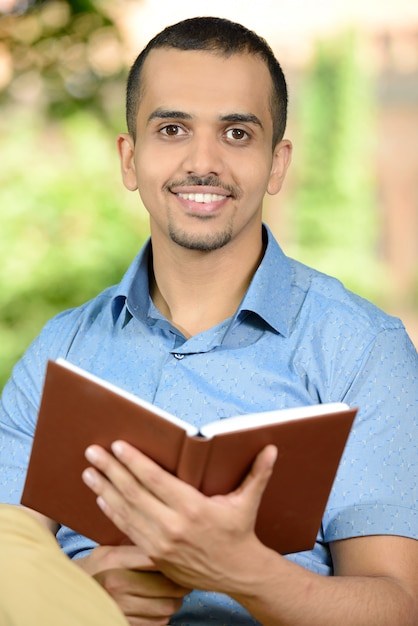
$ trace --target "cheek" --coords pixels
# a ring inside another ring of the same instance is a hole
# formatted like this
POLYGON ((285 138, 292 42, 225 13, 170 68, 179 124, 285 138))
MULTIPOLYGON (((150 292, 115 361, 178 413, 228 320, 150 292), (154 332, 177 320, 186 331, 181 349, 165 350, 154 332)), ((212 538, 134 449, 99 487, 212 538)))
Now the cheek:
POLYGON ((146 156, 145 154, 140 153, 136 155, 135 162, 135 167, 138 186, 141 196, 154 189, 154 194, 158 178, 158 170, 157 165, 158 161, 150 155, 146 156))
POLYGON ((254 197, 263 197, 266 191, 270 178, 270 168, 266 164, 263 167, 261 157, 259 162, 253 162, 252 165, 248 165, 240 169, 240 178, 247 195, 254 197))
POLYGON ((171 154, 166 151, 162 152, 154 149, 148 149, 139 152, 136 156, 136 169, 138 184, 141 189, 149 188, 153 188, 155 193, 161 190, 167 181, 171 180, 173 176, 173 171, 175 171, 175 160, 171 154))
POLYGON ((164 186, 167 181, 167 177, 163 172, 160 161, 148 158, 139 161, 138 159, 136 166, 138 189, 143 205, 150 215, 155 216, 160 212, 164 210, 166 203, 166 192, 163 191, 164 186))

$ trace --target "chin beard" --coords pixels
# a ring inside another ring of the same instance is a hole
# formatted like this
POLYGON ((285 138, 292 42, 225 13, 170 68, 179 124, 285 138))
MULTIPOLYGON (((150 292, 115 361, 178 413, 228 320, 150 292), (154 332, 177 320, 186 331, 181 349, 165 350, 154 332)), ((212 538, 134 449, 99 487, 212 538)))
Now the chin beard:
POLYGON ((170 237, 173 242, 180 246, 190 250, 194 250, 204 252, 209 252, 220 249, 230 242, 232 235, 232 228, 229 228, 224 231, 214 234, 200 235, 198 234, 194 235, 182 230, 179 230, 173 227, 170 227, 169 232, 170 237))

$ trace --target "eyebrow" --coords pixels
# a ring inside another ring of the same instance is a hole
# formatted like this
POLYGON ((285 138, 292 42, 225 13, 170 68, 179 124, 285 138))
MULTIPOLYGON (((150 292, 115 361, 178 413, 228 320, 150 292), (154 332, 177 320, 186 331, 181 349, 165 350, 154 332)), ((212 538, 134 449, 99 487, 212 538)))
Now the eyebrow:
MULTIPOLYGON (((231 113, 220 116, 219 121, 231 123, 247 123, 255 125, 263 129, 263 125, 260 119, 255 115, 251 113, 231 113)), ((168 119, 191 120, 193 116, 183 111, 166 109, 162 108, 157 108, 149 115, 148 122, 149 122, 155 119, 168 119)))
POLYGON ((160 108, 155 109, 149 116, 148 121, 152 121, 154 119, 175 119, 188 120, 193 119, 191 115, 181 111, 175 110, 171 110, 160 108))
POLYGON ((228 122, 235 123, 233 122, 242 123, 248 123, 253 124, 263 129, 263 125, 260 119, 256 115, 249 113, 232 113, 221 116, 220 121, 224 122, 228 122))

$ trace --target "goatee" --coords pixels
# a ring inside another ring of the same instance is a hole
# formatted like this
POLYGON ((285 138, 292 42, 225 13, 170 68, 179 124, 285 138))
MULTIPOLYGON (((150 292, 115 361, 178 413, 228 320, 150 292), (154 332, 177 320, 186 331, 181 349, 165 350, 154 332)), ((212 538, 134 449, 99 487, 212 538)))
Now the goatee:
POLYGON ((232 237, 232 226, 230 225, 226 227, 223 231, 211 234, 192 234, 183 230, 177 229, 173 224, 169 225, 169 234, 172 241, 180 246, 190 250, 194 250, 204 252, 209 252, 220 249, 229 243, 232 237))

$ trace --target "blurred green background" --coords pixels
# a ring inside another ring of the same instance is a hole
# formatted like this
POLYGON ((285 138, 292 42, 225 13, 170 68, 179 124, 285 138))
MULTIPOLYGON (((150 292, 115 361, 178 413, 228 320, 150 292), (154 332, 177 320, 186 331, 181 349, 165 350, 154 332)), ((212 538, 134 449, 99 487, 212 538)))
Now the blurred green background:
MULTIPOLYGON (((123 3, 84 1, 0 2, 0 140, 1 144, 0 197, 1 224, 0 233, 0 390, 17 360, 48 318, 61 310, 78 305, 119 279, 148 234, 147 216, 137 194, 129 194, 121 184, 115 144, 116 133, 124 130, 124 96, 126 73, 132 57, 127 51, 126 35, 114 13, 123 3)), ((362 47, 357 31, 351 27, 333 37, 319 39, 303 69, 290 70, 291 108, 288 134, 297 147, 291 177, 281 197, 266 200, 266 219, 289 254, 341 278, 348 287, 388 308, 395 290, 389 280, 390 266, 382 251, 382 219, 374 160, 377 121, 375 84, 369 67, 360 58, 362 47)), ((401 297, 402 305, 415 320, 418 293, 409 287, 401 297)))

